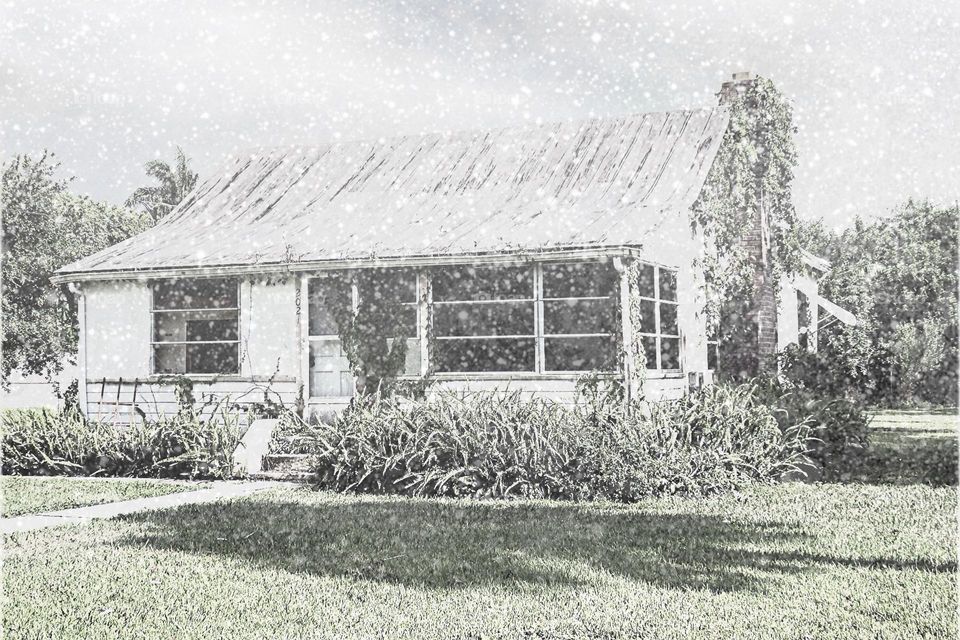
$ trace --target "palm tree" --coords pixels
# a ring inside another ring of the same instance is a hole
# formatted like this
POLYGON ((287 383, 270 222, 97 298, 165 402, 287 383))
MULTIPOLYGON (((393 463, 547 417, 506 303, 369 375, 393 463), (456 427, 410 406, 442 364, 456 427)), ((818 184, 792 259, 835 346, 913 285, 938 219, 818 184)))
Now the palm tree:
POLYGON ((159 184, 155 186, 145 186, 137 188, 131 196, 126 200, 126 207, 141 207, 150 215, 155 223, 177 206, 196 185, 199 176, 188 167, 189 160, 178 145, 176 155, 175 170, 167 163, 161 160, 153 160, 145 164, 146 174, 156 180, 159 184))

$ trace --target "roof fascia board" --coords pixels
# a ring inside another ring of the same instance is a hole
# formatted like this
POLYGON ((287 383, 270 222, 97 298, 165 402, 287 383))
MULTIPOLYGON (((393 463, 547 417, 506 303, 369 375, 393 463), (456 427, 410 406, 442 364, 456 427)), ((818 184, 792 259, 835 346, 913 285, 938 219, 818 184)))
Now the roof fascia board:
POLYGON ((289 273, 383 267, 423 267, 473 263, 500 264, 538 262, 558 260, 577 260, 615 256, 643 258, 640 246, 622 245, 620 246, 562 249, 547 251, 528 251, 468 254, 434 255, 315 261, 290 263, 228 265, 203 267, 177 267, 148 269, 80 272, 55 274, 50 280, 55 284, 61 284, 100 281, 157 279, 161 278, 233 276, 237 275, 289 273))

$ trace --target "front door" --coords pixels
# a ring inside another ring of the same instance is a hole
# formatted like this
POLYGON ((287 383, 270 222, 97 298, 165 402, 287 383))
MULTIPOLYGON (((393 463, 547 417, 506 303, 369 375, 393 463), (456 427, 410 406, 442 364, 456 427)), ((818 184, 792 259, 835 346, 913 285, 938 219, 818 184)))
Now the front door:
MULTIPOLYGON (((340 399, 352 397, 355 391, 355 385, 348 359, 342 349, 334 317, 330 308, 331 296, 338 295, 337 289, 329 286, 322 278, 312 278, 309 283, 309 389, 311 398, 340 399)), ((353 304, 352 300, 335 301, 344 304, 353 304)), ((348 291, 339 295, 352 295, 348 291)))

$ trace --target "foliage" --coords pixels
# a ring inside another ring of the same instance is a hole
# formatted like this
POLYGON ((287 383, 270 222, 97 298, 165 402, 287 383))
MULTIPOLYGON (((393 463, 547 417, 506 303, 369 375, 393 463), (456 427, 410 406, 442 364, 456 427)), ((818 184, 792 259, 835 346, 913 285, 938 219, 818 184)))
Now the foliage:
POLYGON ((325 300, 337 324, 341 346, 351 365, 359 393, 390 393, 398 375, 403 367, 407 351, 403 321, 403 309, 397 292, 393 290, 390 279, 382 269, 362 269, 336 273, 327 283, 336 292, 325 300), (355 310, 353 306, 352 287, 356 287, 358 298, 355 310))
POLYGON ((18 475, 185 477, 228 478, 233 474, 232 457, 245 429, 245 416, 219 404, 208 408, 183 410, 171 416, 164 416, 154 421, 129 425, 120 425, 98 420, 87 420, 76 410, 53 411, 49 409, 13 409, 0 412, 2 433, 3 473, 18 475))
MULTIPOLYGON (((832 380, 814 366, 808 370, 812 375, 805 377, 801 374, 799 362, 819 362, 819 358, 801 359, 788 362, 783 370, 786 375, 756 380, 757 397, 772 409, 783 429, 802 421, 809 424, 809 441, 806 454, 820 469, 826 480, 848 480, 852 469, 859 463, 868 446, 868 419, 861 402, 842 393, 843 381, 832 380)), ((788 352, 797 355, 805 353, 799 350, 788 352)))
POLYGON ((757 356, 756 325, 751 312, 757 285, 755 278, 757 266, 743 242, 744 234, 765 220, 770 232, 768 257, 774 283, 778 282, 781 274, 797 268, 797 219, 791 196, 793 171, 797 163, 791 105, 768 78, 756 78, 730 105, 730 122, 720 149, 693 210, 693 221, 703 233, 708 249, 702 263, 708 295, 706 311, 709 331, 720 340, 719 376, 741 380, 756 375, 761 366, 757 356))
POLYGON ((14 368, 28 374, 54 375, 62 369, 63 361, 75 353, 78 339, 75 300, 66 288, 52 285, 50 279, 56 269, 145 230, 151 223, 147 217, 68 193, 68 181, 55 177, 59 166, 52 154, 44 153, 39 159, 19 155, 3 166, 2 182, 3 238, 2 302, 4 327, 2 369, 2 379, 5 384, 14 368))
POLYGON ((928 202, 909 201, 887 218, 868 224, 858 219, 851 228, 839 233, 826 229, 821 220, 807 225, 804 235, 814 248, 832 261, 832 268, 820 284, 823 295, 858 315, 859 323, 852 327, 837 323, 820 332, 820 349, 826 361, 849 380, 847 394, 860 394, 873 404, 911 406, 929 404, 957 405, 958 329, 956 311, 958 305, 957 240, 960 216, 956 207, 938 207, 928 202))
POLYGON ((752 481, 774 479, 790 468, 804 448, 806 422, 782 430, 769 410, 754 400, 752 387, 707 389, 687 399, 657 407, 649 419, 624 409, 622 391, 590 389, 573 408, 544 399, 523 400, 519 394, 478 393, 466 396, 440 392, 423 401, 361 395, 330 424, 305 425, 291 414, 282 427, 280 450, 315 453, 319 486, 345 491, 426 495, 587 499, 604 498, 630 502, 646 496, 673 493, 704 495, 732 489, 752 481))
POLYGON ((155 223, 172 211, 193 190, 198 180, 198 174, 190 169, 189 161, 182 150, 178 145, 174 167, 161 160, 152 160, 146 163, 145 170, 147 176, 154 179, 158 184, 151 186, 144 186, 137 188, 126 201, 126 207, 140 207, 155 223))

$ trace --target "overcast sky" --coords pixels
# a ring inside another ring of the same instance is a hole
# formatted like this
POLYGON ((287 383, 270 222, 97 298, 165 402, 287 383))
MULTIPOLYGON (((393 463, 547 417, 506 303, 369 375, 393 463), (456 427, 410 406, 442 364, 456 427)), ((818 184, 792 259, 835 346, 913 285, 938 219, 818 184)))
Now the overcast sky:
POLYGON ((733 71, 748 70, 771 78, 794 103, 799 159, 794 194, 799 213, 842 226, 858 213, 872 218, 912 195, 953 203, 960 194, 960 2, 919 0, 770 2, 455 2, 107 2, 49 3, 35 0, 3 3, 0 42, 2 157, 48 149, 57 153, 76 190, 119 204, 144 180, 142 164, 155 156, 171 160, 175 146, 181 144, 203 177, 216 170, 233 155, 257 147, 446 130, 488 128, 536 122, 712 105, 721 82, 733 71))

